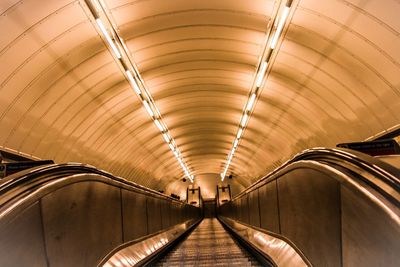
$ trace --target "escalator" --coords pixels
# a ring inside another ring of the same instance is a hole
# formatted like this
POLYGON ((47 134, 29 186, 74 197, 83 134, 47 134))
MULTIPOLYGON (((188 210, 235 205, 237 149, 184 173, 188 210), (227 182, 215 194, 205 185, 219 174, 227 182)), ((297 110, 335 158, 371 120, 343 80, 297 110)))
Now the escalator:
MULTIPOLYGON (((134 244, 140 254, 133 259, 129 259, 133 266, 155 250, 168 244, 168 240, 173 240, 196 224, 202 218, 200 209, 134 183, 87 165, 70 163, 48 165, 16 173, 0 181, 0 266, 73 266, 80 267, 106 265, 107 260, 121 247, 134 244)), ((117 266, 116 262, 107 266, 117 266)))
POLYGON ((400 266, 400 258, 398 254, 400 250, 400 182, 399 155, 388 158, 377 158, 355 151, 344 149, 315 148, 307 150, 299 154, 237 195, 229 202, 218 207, 218 219, 227 227, 270 257, 276 266, 387 266, 400 266))
POLYGON ((153 265, 159 267, 163 266, 167 267, 182 266, 241 266, 245 267, 249 266, 262 266, 253 256, 234 240, 231 236, 223 227, 219 221, 215 218, 205 218, 187 238, 170 251, 158 262, 153 265))
POLYGON ((228 202, 218 207, 217 212, 218 219, 202 219, 200 209, 110 174, 82 164, 64 164, 44 166, 17 173, 0 181, 0 266, 101 266, 114 267, 137 266, 267 266, 267 262, 274 266, 400 266, 400 175, 400 171, 393 162, 400 162, 399 158, 390 157, 382 160, 344 149, 330 149, 320 148, 305 151, 258 181, 228 202))

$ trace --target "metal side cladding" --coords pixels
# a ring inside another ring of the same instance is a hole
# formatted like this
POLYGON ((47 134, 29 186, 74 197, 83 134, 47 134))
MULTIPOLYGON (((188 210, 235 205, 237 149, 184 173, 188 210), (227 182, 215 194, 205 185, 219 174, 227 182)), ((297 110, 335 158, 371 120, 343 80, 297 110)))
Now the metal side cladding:
MULTIPOLYGON (((306 150, 275 171, 260 180, 227 203, 218 207, 218 215, 222 222, 230 222, 231 226, 236 224, 233 230, 238 232, 250 229, 253 233, 264 233, 276 239, 283 240, 302 255, 313 266, 333 266, 400 266, 400 213, 399 209, 400 193, 399 185, 400 170, 369 156, 344 149, 321 149, 306 150)), ((277 264, 280 246, 274 246, 275 242, 265 242, 268 247, 269 257, 277 264)), ((283 264, 278 266, 291 266, 283 264)))
POLYGON ((3 180, 0 185, 0 266, 96 266, 114 249, 126 243, 130 243, 154 236, 183 223, 192 223, 201 218, 201 212, 199 208, 186 204, 156 192, 85 165, 75 164, 63 164, 46 166, 23 172, 9 177, 3 180), (166 213, 161 210, 166 206, 175 208, 166 213))

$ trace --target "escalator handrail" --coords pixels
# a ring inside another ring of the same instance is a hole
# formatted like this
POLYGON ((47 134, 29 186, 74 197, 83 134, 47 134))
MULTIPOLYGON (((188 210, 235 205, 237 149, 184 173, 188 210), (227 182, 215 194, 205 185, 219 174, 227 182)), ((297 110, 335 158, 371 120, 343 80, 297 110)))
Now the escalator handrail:
POLYGON ((97 174, 111 179, 130 187, 133 187, 142 191, 168 199, 174 201, 179 202, 183 202, 154 190, 135 183, 102 170, 100 170, 90 165, 79 163, 72 163, 55 164, 45 165, 33 168, 16 173, 5 178, 0 181, 0 196, 5 194, 11 190, 23 184, 27 185, 29 182, 35 183, 42 177, 50 175, 54 176, 54 179, 58 179, 60 178, 57 174, 61 173, 66 174, 63 176, 70 176, 76 174, 88 173, 89 174, 97 174))
MULTIPOLYGON (((400 193, 400 170, 382 161, 360 152, 343 148, 329 148, 319 147, 305 150, 284 163, 279 167, 272 171, 255 182, 231 199, 233 200, 237 199, 246 194, 252 191, 259 186, 259 185, 273 177, 277 173, 284 169, 289 165, 295 162, 307 160, 319 161, 323 162, 327 160, 334 160, 338 162, 346 162, 362 169, 373 175, 388 186, 395 191, 400 193)), ((383 188, 374 188, 381 192, 383 188)), ((376 185, 370 185, 372 186, 379 187, 376 185)))

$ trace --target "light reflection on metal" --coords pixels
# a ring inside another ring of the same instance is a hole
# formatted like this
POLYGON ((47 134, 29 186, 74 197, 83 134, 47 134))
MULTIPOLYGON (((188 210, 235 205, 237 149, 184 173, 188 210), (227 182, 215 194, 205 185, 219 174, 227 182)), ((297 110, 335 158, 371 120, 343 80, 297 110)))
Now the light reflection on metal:
POLYGON ((195 222, 194 220, 190 220, 184 223, 180 224, 173 227, 168 230, 150 237, 144 240, 137 242, 131 243, 133 244, 127 246, 123 245, 120 250, 119 250, 112 255, 106 257, 106 261, 100 266, 106 267, 117 266, 121 267, 134 266, 152 254, 155 253, 169 243, 177 238, 189 229, 195 222))
POLYGON ((382 208, 382 209, 396 224, 400 226, 400 216, 394 212, 392 208, 390 207, 368 189, 361 185, 356 181, 352 179, 348 179, 350 178, 338 170, 330 166, 326 166, 318 162, 313 162, 313 164, 323 166, 339 176, 344 180, 349 183, 360 191, 367 197, 377 205, 382 208))
POLYGON ((312 266, 297 250, 284 240, 266 233, 247 226, 225 217, 220 217, 221 221, 224 223, 242 238, 254 246, 261 251, 266 255, 268 255, 277 266, 312 266))
POLYGON ((130 57, 130 53, 122 37, 118 33, 110 21, 111 21, 106 11, 106 8, 103 2, 99 0, 85 0, 86 3, 98 26, 99 32, 111 48, 112 53, 117 59, 119 66, 124 72, 126 78, 154 123, 163 136, 165 141, 171 150, 178 159, 181 158, 181 166, 185 175, 193 184, 194 177, 191 173, 187 165, 184 161, 175 142, 171 136, 167 126, 163 121, 161 114, 150 93, 146 87, 135 63, 130 57))

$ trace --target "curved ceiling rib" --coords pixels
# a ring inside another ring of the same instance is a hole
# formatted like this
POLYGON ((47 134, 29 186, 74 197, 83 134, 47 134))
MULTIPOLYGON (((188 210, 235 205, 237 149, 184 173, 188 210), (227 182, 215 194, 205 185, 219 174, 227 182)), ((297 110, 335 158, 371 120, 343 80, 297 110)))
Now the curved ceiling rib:
POLYGON ((143 81, 135 63, 130 57, 130 53, 122 37, 118 33, 110 21, 106 8, 102 2, 97 0, 84 0, 93 16, 98 27, 100 33, 109 47, 123 71, 124 71, 127 79, 133 90, 139 98, 148 114, 151 118, 181 166, 187 178, 193 183, 194 177, 186 164, 174 139, 171 135, 166 124, 162 118, 161 114, 149 91, 145 86, 144 81, 143 81))
POLYGON ((130 69, 133 79, 137 70, 141 77, 138 81, 142 96, 146 91, 140 86, 143 80, 152 97, 140 99, 134 96, 127 75, 89 10, 84 0, 0 0, 0 118, 0 149, 34 158, 52 159, 57 162, 74 161, 84 162, 157 190, 184 196, 190 181, 183 182, 182 169, 166 144, 157 126, 145 111, 143 99, 160 110, 164 124, 178 146, 187 167, 196 178, 193 186, 201 186, 206 198, 213 196, 217 184, 230 184, 234 194, 303 149, 318 146, 333 146, 339 142, 360 141, 400 124, 400 22, 398 18, 400 4, 398 0, 367 1, 351 0, 293 0, 285 23, 258 90, 256 85, 263 62, 269 58, 268 50, 287 0, 271 0, 100 0, 106 8, 101 16, 111 38, 122 37, 126 48, 118 40, 112 40, 123 57, 129 57, 137 66, 130 69), (225 175, 234 177, 221 181, 220 173, 225 171, 228 156, 238 135, 240 120, 254 92, 256 96, 244 130, 240 134, 241 140, 225 175))
POLYGON ((290 10, 292 4, 292 0, 284 0, 279 3, 277 12, 270 28, 267 33, 267 39, 262 50, 263 52, 250 92, 249 97, 243 109, 243 113, 239 123, 238 130, 225 164, 224 169, 221 173, 221 181, 224 181, 234 155, 238 147, 252 113, 252 111, 255 107, 257 99, 259 95, 264 80, 268 74, 270 72, 273 58, 276 54, 276 47, 286 23, 290 10))

